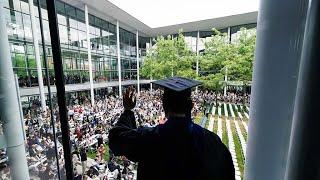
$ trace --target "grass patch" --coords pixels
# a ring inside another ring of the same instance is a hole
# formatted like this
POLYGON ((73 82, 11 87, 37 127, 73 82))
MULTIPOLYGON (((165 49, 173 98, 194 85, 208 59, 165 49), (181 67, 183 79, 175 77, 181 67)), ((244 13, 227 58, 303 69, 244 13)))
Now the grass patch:
POLYGON ((231 129, 234 142, 236 154, 237 161, 239 166, 239 169, 241 173, 241 179, 243 179, 244 167, 244 158, 243 151, 241 145, 240 140, 236 132, 236 130, 235 125, 233 121, 230 121, 231 129))
POLYGON ((218 117, 214 117, 213 121, 214 120, 213 132, 216 134, 217 134, 218 128, 218 117))
POLYGON ((238 121, 239 126, 242 133, 246 142, 247 142, 247 137, 248 135, 246 131, 244 126, 241 121, 238 121))
POLYGON ((226 102, 226 107, 228 114, 229 117, 232 117, 231 111, 229 106, 226 102))
POLYGON ((231 106, 232 106, 236 119, 238 117, 238 113, 239 109, 238 110, 235 108, 236 104, 232 104, 231 106))
POLYGON ((225 105, 221 104, 221 116, 225 116, 224 110, 225 112, 224 106, 225 105))
POLYGON ((200 125, 202 116, 202 113, 200 113, 202 112, 198 113, 194 120, 194 123, 200 125))
POLYGON ((238 111, 241 113, 243 113, 243 111, 240 106, 241 105, 234 104, 238 107, 238 111))
POLYGON ((96 150, 89 150, 87 153, 87 157, 92 159, 96 159, 95 158, 97 154, 96 150))
POLYGON ((243 121, 244 121, 248 124, 249 119, 244 115, 244 112, 243 115, 243 121))
POLYGON ((213 109, 213 106, 209 104, 208 103, 207 108, 209 108, 208 114, 209 113, 210 115, 213 109))
MULTIPOLYGON (((96 149, 94 150, 89 150, 87 153, 87 157, 93 159, 95 159, 97 155, 97 151, 96 149)), ((107 161, 109 161, 110 156, 109 151, 109 146, 106 144, 104 144, 105 150, 104 160, 107 161)))
POLYGON ((228 143, 228 138, 226 126, 226 121, 224 119, 220 119, 222 120, 222 142, 227 146, 225 147, 229 148, 228 143))
POLYGON ((210 114, 206 121, 204 128, 207 129, 208 129, 209 122, 211 121, 211 116, 210 114))

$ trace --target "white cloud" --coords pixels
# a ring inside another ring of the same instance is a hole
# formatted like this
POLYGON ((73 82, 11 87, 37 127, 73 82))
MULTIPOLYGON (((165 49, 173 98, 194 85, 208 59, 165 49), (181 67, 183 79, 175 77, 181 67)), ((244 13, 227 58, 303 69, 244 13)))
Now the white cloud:
POLYGON ((189 22, 232 15, 255 11, 257 11, 258 7, 258 0, 108 0, 128 13, 135 17, 142 22, 153 28, 158 27, 189 22))

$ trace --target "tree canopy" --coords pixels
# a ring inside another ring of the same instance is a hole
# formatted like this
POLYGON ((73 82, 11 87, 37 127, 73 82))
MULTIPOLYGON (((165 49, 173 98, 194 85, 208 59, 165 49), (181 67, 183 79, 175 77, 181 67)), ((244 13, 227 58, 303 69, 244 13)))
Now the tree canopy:
POLYGON ((162 36, 157 37, 154 47, 147 53, 140 71, 142 76, 146 78, 160 79, 175 76, 180 76, 197 79, 203 82, 203 87, 206 88, 216 90, 221 90, 224 85, 224 77, 227 72, 228 80, 237 81, 241 81, 245 84, 251 81, 252 75, 254 53, 255 41, 256 37, 255 30, 251 30, 241 29, 236 35, 237 37, 230 43, 226 33, 222 33, 215 29, 213 29, 213 34, 209 41, 205 42, 205 50, 197 56, 188 46, 183 35, 182 31, 180 31, 177 37, 167 36, 166 38, 162 36), (198 57, 199 63, 199 77, 196 73, 196 63, 198 57))
POLYGON ((173 37, 169 35, 165 39, 162 35, 156 39, 156 47, 150 50, 145 57, 143 65, 140 72, 142 76, 155 79, 165 78, 177 75, 191 78, 195 78, 196 74, 192 67, 195 62, 195 54, 189 49, 187 44, 181 31, 177 37, 173 37))

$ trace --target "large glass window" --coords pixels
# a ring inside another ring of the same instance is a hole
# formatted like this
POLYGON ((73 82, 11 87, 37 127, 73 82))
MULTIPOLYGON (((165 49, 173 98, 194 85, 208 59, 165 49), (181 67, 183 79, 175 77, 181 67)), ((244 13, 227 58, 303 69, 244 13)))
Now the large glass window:
POLYGON ((83 22, 79 21, 77 22, 78 24, 78 29, 84 32, 86 32, 86 24, 83 22))
POLYGON ((76 18, 76 11, 75 7, 73 7, 67 4, 65 4, 65 8, 66 14, 69 18, 76 18))
POLYGON ((43 31, 45 39, 46 44, 50 44, 51 40, 49 26, 49 22, 47 20, 43 20, 43 31))
POLYGON ((65 3, 64 3, 60 1, 56 1, 56 9, 58 14, 65 14, 65 3))
POLYGON ((31 23, 31 19, 30 15, 22 14, 24 27, 24 31, 26 40, 31 41, 33 40, 31 23))
MULTIPOLYGON (((12 11, 10 12, 11 16, 11 23, 8 24, 9 27, 12 28, 13 38, 18 39, 22 39, 20 40, 24 39, 24 27, 23 23, 22 14, 19 12, 16 11, 12 11)), ((29 23, 27 22, 26 22, 27 24, 29 23)))
POLYGON ((79 42, 78 34, 78 30, 71 28, 70 29, 70 41, 69 45, 77 47, 79 47, 80 43, 79 42))
POLYGON ((20 2, 19 0, 8 0, 9 8, 13 10, 20 11, 21 13, 20 2))
POLYGON ((70 28, 78 29, 78 21, 74 19, 70 18, 69 17, 69 22, 70 28))
MULTIPOLYGON (((21 0, 20 2, 21 8, 21 12, 28 14, 30 14, 29 11, 30 11, 28 1, 23 1, 21 0)), ((36 10, 35 12, 37 12, 36 10)))
POLYGON ((59 31, 60 43, 64 44, 68 44, 68 31, 66 26, 62 25, 59 24, 59 31))
POLYGON ((115 42, 116 42, 116 26, 113 24, 109 23, 109 27, 110 39, 111 40, 115 42))
POLYGON ((4 6, 5 8, 9 8, 9 0, 4 0, 4 6))

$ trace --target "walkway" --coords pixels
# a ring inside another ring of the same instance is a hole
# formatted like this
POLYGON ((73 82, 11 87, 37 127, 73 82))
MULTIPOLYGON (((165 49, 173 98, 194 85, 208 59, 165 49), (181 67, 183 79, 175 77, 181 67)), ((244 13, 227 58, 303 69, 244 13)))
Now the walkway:
POLYGON ((246 157, 246 142, 240 128, 237 120, 234 121, 237 133, 238 136, 241 144, 242 150, 244 157, 246 157))
POLYGON ((213 132, 214 123, 214 119, 215 111, 216 109, 214 105, 212 108, 212 112, 210 118, 208 128, 209 131, 213 132))
POLYGON ((226 124, 227 130, 229 151, 230 151, 232 158, 235 170, 235 179, 237 180, 241 180, 241 172, 240 172, 237 160, 235 148, 233 137, 230 125, 230 121, 226 119, 226 124))

